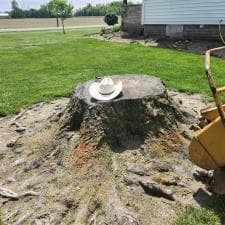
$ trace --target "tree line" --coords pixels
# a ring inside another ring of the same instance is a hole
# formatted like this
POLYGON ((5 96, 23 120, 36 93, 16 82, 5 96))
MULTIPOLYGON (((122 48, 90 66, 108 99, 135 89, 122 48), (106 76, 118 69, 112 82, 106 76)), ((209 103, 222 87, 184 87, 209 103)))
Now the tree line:
POLYGON ((16 0, 12 0, 11 4, 12 10, 9 14, 11 18, 50 18, 55 16, 51 13, 51 12, 50 8, 48 4, 41 5, 39 9, 35 9, 31 8, 32 9, 25 10, 21 8, 20 7, 16 0))
POLYGON ((47 18, 52 17, 56 18, 57 26, 58 28, 59 26, 59 19, 61 22, 64 35, 66 33, 65 31, 64 22, 67 18, 72 16, 73 14, 73 5, 66 0, 50 0, 47 5, 43 5, 38 9, 22 10, 19 6, 16 0, 12 0, 11 5, 12 3, 12 10, 10 14, 11 18, 47 18))
MULTIPOLYGON (((104 16, 109 13, 115 14, 117 15, 121 15, 123 2, 122 0, 120 1, 116 1, 106 4, 98 4, 93 6, 90 3, 86 6, 77 10, 76 12, 71 14, 71 16, 104 16)), ((54 13, 52 13, 50 1, 49 3, 41 5, 39 9, 33 9, 33 8, 25 10, 20 7, 16 0, 12 0, 11 4, 12 8, 12 10, 9 14, 11 18, 55 18, 55 17, 54 13)))
POLYGON ((121 1, 117 1, 107 4, 98 4, 94 6, 90 4, 90 3, 86 6, 77 10, 74 15, 77 16, 105 16, 105 15, 110 13, 118 15, 121 15, 123 2, 121 1))

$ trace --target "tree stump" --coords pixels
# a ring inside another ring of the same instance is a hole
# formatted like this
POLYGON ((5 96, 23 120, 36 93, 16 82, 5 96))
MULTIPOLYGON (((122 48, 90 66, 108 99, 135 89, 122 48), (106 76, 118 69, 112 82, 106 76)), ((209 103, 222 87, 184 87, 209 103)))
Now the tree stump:
POLYGON ((165 129, 170 129, 175 126, 177 126, 177 121, 182 119, 182 114, 176 105, 168 95, 166 88, 162 81, 158 78, 152 76, 140 75, 116 75, 111 77, 116 84, 120 79, 123 83, 123 89, 121 94, 116 99, 108 101, 97 101, 90 96, 89 91, 89 86, 93 81, 89 81, 83 84, 78 85, 73 94, 61 121, 61 130, 80 130, 83 143, 89 144, 92 148, 96 147, 100 144, 105 143, 122 147, 126 147, 133 140, 138 140, 143 141, 147 135, 153 135, 165 129))

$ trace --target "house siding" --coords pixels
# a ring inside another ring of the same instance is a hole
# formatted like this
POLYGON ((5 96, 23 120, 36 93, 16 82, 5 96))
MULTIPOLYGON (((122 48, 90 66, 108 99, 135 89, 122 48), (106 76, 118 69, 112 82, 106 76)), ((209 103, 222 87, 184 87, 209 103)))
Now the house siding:
POLYGON ((148 25, 149 24, 153 25, 154 24, 161 25, 159 24, 180 25, 217 25, 221 19, 225 22, 225 0, 143 0, 142 20, 142 24, 148 25))

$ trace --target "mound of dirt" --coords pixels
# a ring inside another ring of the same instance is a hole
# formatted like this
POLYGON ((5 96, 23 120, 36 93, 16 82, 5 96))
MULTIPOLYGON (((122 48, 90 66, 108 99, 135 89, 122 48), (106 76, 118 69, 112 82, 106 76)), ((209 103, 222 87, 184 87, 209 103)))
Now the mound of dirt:
MULTIPOLYGON (((127 131, 126 136, 121 138, 122 141, 111 142, 111 137, 118 139, 130 124, 130 119, 135 120, 135 113, 128 114, 132 101, 119 100, 114 104, 106 104, 100 107, 98 102, 90 103, 88 98, 82 98, 82 85, 76 89, 71 99, 59 99, 48 104, 40 103, 28 108, 24 109, 17 115, 6 117, 0 119, 0 202, 4 224, 59 224, 63 225, 100 224, 118 225, 123 224, 160 225, 169 223, 180 209, 187 204, 197 205, 209 200, 210 196, 205 187, 208 177, 204 171, 193 165, 189 159, 187 152, 188 139, 186 134, 193 135, 189 129, 192 123, 197 123, 193 118, 197 115, 192 109, 203 103, 196 94, 191 96, 174 92, 167 93, 164 86, 160 86, 162 93, 154 97, 149 97, 135 105, 136 113, 145 115, 145 119, 135 123, 134 132, 127 131), (120 127, 115 123, 117 129, 112 129, 112 122, 108 120, 108 112, 121 121, 127 121, 120 127), (140 128, 136 128, 138 123, 147 132, 141 133, 141 139, 137 134, 140 128), (155 109, 158 113, 152 115, 150 108, 155 109), (177 104, 185 99, 182 106, 177 104), (161 126, 163 121, 167 126, 161 126)), ((127 97, 125 92, 123 98, 127 97)))

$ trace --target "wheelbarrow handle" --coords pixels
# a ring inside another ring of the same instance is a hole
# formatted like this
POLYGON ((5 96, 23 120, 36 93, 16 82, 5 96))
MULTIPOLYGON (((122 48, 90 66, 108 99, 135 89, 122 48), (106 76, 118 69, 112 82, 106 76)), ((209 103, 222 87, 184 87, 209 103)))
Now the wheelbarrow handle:
POLYGON ((218 51, 225 50, 225 46, 221 47, 220 47, 208 50, 205 55, 205 70, 206 74, 214 99, 216 103, 216 105, 218 109, 219 114, 224 125, 225 125, 225 113, 223 109, 223 105, 220 94, 224 92, 225 92, 225 87, 219 88, 217 88, 216 84, 212 76, 211 65, 211 53, 214 52, 218 51))

